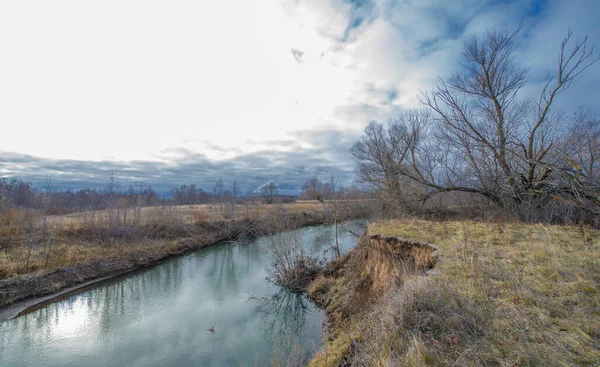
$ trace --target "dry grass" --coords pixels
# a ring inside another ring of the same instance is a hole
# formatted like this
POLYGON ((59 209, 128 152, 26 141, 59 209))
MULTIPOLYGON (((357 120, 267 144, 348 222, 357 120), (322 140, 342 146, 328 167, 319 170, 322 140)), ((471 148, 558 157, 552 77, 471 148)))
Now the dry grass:
MULTIPOLYGON (((126 217, 126 225, 135 225, 170 224, 179 225, 194 224, 199 222, 216 222, 225 220, 220 209, 220 204, 200 204, 196 205, 164 206, 145 207, 136 209, 114 209, 113 213, 122 219, 126 217), (139 211, 140 222, 135 224, 136 211, 139 211)), ((320 212, 324 210, 323 204, 315 200, 303 200, 290 203, 265 205, 257 201, 235 205, 235 219, 256 219, 268 214, 272 214, 283 207, 288 213, 309 213, 320 212)), ((81 228, 106 225, 109 215, 109 210, 82 212, 66 215, 52 216, 48 218, 50 225, 59 228, 81 228)))
MULTIPOLYGON (((88 212, 44 217, 41 213, 20 209, 11 209, 0 212, 0 279, 46 270, 90 262, 109 257, 127 258, 136 253, 151 251, 176 239, 200 236, 208 232, 223 231, 234 228, 230 226, 225 228, 217 205, 193 205, 189 206, 165 206, 134 209, 88 212), (35 214, 34 241, 30 254, 26 243, 28 229, 25 218, 35 214), (108 217, 117 218, 117 225, 109 226, 108 217), (47 224, 43 227, 44 218, 47 224)), ((316 201, 303 201, 294 203, 268 205, 257 203, 241 204, 237 206, 236 222, 254 221, 270 217, 277 217, 276 213, 315 215, 322 212, 324 206, 316 201)))
POLYGON ((436 248, 424 243, 377 235, 370 235, 361 238, 358 246, 344 256, 328 263, 322 274, 309 285, 308 294, 315 302, 325 308, 329 325, 327 335, 330 342, 323 352, 318 354, 311 364, 315 366, 337 366, 347 362, 350 353, 347 349, 360 344, 365 335, 363 321, 367 319, 372 309, 385 294, 394 291, 408 279, 416 274, 422 274, 436 263, 436 248))
POLYGON ((9 251, 5 251, 0 254, 0 279, 10 276, 14 276, 32 273, 42 270, 50 270, 61 267, 66 267, 96 261, 110 257, 123 258, 127 258, 133 255, 152 251, 175 243, 172 241, 145 239, 143 243, 127 243, 123 242, 117 245, 111 246, 104 246, 97 243, 81 242, 74 244, 69 241, 65 242, 60 242, 52 247, 48 256, 45 249, 40 246, 33 249, 28 268, 25 267, 27 256, 27 247, 17 247, 9 251))
POLYGON ((198 206, 149 208, 145 211, 139 211, 137 216, 118 211, 85 213, 67 216, 45 217, 39 212, 24 210, 0 211, 0 300, 0 308, 24 299, 50 294, 66 287, 70 287, 89 280, 152 265, 165 258, 192 251, 219 241, 265 235, 281 229, 278 225, 285 220, 296 227, 325 222, 326 218, 323 212, 315 208, 314 203, 276 205, 255 205, 259 215, 250 218, 239 215, 233 220, 219 220, 211 215, 210 207, 198 206))
MULTIPOLYGON (((408 277, 400 288, 389 293, 360 317, 345 325, 346 334, 356 333, 352 343, 346 343, 346 364, 364 366, 600 366, 600 232, 583 226, 547 226, 538 224, 461 222, 441 222, 407 219, 373 224, 370 232, 434 243, 441 248, 441 257, 430 277, 408 277)), ((331 355, 338 348, 333 340, 329 346, 331 355)), ((329 365, 315 360, 312 365, 329 365)))

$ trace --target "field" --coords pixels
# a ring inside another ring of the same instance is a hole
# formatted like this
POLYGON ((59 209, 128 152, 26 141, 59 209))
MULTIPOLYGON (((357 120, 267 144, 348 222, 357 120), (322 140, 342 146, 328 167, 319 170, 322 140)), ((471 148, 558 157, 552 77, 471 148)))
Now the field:
POLYGON ((97 211, 58 216, 46 216, 37 211, 21 209, 10 209, 0 213, 0 308, 19 300, 48 294, 96 278, 120 273, 141 267, 149 266, 165 258, 183 253, 227 239, 234 239, 240 236, 251 237, 279 230, 283 219, 289 220, 284 225, 299 226, 326 222, 325 205, 317 202, 303 202, 266 205, 258 202, 235 205, 232 217, 231 206, 226 204, 182 206, 171 206, 97 211))
MULTIPOLYGON (((345 363, 362 366, 599 366, 600 359, 600 231, 581 225, 549 225, 494 221, 439 221, 406 218, 375 223, 368 228, 371 241, 330 263, 307 291, 328 313, 327 346, 312 360, 312 366, 335 366, 345 363), (401 241, 381 240, 385 236, 406 239, 401 241)), ((6 211, 1 219, 0 306, 6 306, 17 300, 50 293, 95 278, 154 264, 164 258, 205 246, 232 235, 238 235, 257 222, 268 223, 290 215, 302 225, 326 220, 328 206, 315 201, 300 201, 295 203, 272 205, 256 203, 239 204, 234 207, 234 219, 230 218, 231 209, 221 205, 172 206, 76 213, 62 216, 45 216, 26 210, 6 211)))
MULTIPOLYGON (((198 205, 145 207, 136 209, 119 209, 76 213, 67 215, 45 216, 35 212, 19 210, 5 213, 0 223, 0 235, 3 239, 0 258, 0 279, 8 275, 21 274, 33 271, 71 265, 125 252, 138 251, 140 247, 151 248, 164 245, 171 240, 181 237, 189 237, 197 232, 193 227, 198 225, 215 226, 232 219, 226 217, 224 208, 231 210, 230 205, 204 204, 198 205), (29 231, 33 233, 31 254, 27 245, 29 231)), ((234 221, 254 221, 280 211, 291 214, 312 213, 322 213, 324 206, 315 200, 275 205, 266 205, 259 202, 235 205, 234 221)))
MULTIPOLYGON (((419 275, 405 274, 399 285, 390 284, 390 290, 378 299, 365 304, 364 308, 330 324, 327 347, 312 362, 312 366, 335 366, 343 362, 362 366, 600 366, 600 232, 583 226, 553 226, 537 224, 503 223, 487 223, 463 221, 438 222, 413 219, 402 219, 372 224, 370 233, 424 241, 440 248, 437 263, 433 269, 419 275)), ((371 275, 373 267, 364 269, 358 275, 352 267, 340 265, 341 269, 326 288, 334 290, 342 284, 360 284, 358 280, 371 275)), ((326 307, 329 316, 354 301, 335 295, 328 300, 326 307)))
MULTIPOLYGON (((215 222, 228 219, 227 214, 230 210, 230 204, 225 203, 221 204, 209 204, 142 207, 135 209, 114 209, 113 214, 119 216, 122 222, 124 217, 127 225, 139 224, 143 225, 162 224, 193 224, 200 221, 215 222), (136 214, 139 215, 140 222, 136 224, 136 214)), ((283 208, 289 213, 316 212, 322 211, 324 207, 321 203, 315 200, 305 200, 291 203, 267 205, 257 201, 234 205, 235 219, 255 219, 265 214, 272 213, 283 208)), ((70 227, 82 227, 92 224, 105 225, 110 216, 109 209, 100 211, 84 212, 58 216, 50 216, 48 220, 52 226, 61 228, 70 227)))

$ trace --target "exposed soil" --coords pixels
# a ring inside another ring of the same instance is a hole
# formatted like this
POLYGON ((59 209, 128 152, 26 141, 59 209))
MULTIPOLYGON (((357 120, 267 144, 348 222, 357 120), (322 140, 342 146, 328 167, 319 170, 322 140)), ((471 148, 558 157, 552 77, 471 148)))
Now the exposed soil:
MULTIPOLYGON (((405 278, 410 275, 424 274, 435 265, 439 255, 438 248, 430 244, 397 238, 377 235, 367 235, 362 237, 356 247, 343 256, 328 263, 322 273, 312 281, 308 288, 308 296, 318 305, 326 311, 327 319, 327 339, 332 344, 336 344, 336 339, 345 333, 345 327, 351 320, 359 318, 370 311, 370 307, 388 292, 399 288, 405 278)), ((346 353, 350 351, 343 347, 341 352, 346 353)), ((336 356, 328 355, 330 360, 336 356)), ((330 348, 329 353, 336 351, 330 348)))

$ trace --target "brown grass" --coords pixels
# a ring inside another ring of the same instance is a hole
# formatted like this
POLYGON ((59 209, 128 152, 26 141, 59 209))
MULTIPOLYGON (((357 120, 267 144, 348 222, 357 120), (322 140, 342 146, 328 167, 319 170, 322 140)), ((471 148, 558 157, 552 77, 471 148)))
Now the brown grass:
POLYGON ((335 260, 328 264, 321 275, 312 282, 308 290, 309 296, 318 304, 325 308, 329 325, 327 335, 330 342, 325 350, 317 355, 312 365, 321 366, 336 366, 348 361, 349 348, 360 342, 364 335, 357 320, 365 320, 373 306, 387 293, 397 289, 407 279, 415 274, 422 274, 436 263, 436 248, 424 243, 376 235, 362 237, 357 247, 342 257, 335 260))
MULTIPOLYGON (((170 224, 182 225, 203 222, 219 222, 229 218, 223 218, 218 204, 199 204, 197 205, 160 206, 137 208, 141 213, 141 223, 135 223, 135 209, 113 209, 114 214, 118 211, 120 218, 127 217, 127 225, 135 225, 170 224)), ((322 212, 324 208, 323 204, 315 200, 304 200, 291 203, 266 205, 258 202, 242 204, 235 204, 235 219, 239 220, 246 219, 255 219, 268 214, 272 214, 281 208, 290 213, 309 213, 322 212)), ((109 215, 108 210, 82 212, 65 215, 49 216, 49 224, 56 228, 84 228, 92 226, 105 226, 109 215)))
MULTIPOLYGON (((373 224, 370 229, 371 233, 415 239, 435 244, 440 248, 441 258, 427 277, 406 277, 401 287, 388 293, 353 320, 347 320, 343 328, 346 335, 353 335, 352 342, 341 346, 334 338, 312 365, 331 365, 323 362, 323 353, 343 355, 349 365, 370 366, 600 366, 600 232, 583 226, 553 226, 515 223, 441 222, 406 219, 373 224)), ((332 290, 336 284, 326 284, 332 290)))
MULTIPOLYGON (((47 224, 44 230, 42 213, 19 209, 11 209, 0 211, 0 279, 34 272, 79 264, 109 257, 127 257, 144 249, 150 250, 173 240, 200 235, 205 232, 226 231, 236 226, 224 226, 217 207, 213 205, 188 205, 140 208, 140 216, 132 209, 113 210, 112 217, 118 217, 118 226, 111 226, 108 220, 110 214, 107 210, 45 217, 47 224), (28 249, 26 243, 27 233, 26 215, 35 215, 34 242, 27 267, 28 249)), ((238 205, 236 220, 242 227, 244 221, 254 221, 281 213, 296 215, 316 216, 323 211, 323 205, 315 201, 304 201, 295 203, 272 205, 258 204, 238 205)))
POLYGON ((29 268, 25 269, 25 264, 27 256, 27 247, 20 247, 4 252, 0 258, 0 278, 25 274, 35 272, 41 270, 50 270, 60 267, 66 267, 93 261, 109 257, 128 257, 143 250, 152 250, 164 246, 172 241, 145 239, 143 244, 127 243, 121 243, 117 245, 109 246, 103 246, 98 244, 88 243, 80 243, 74 244, 66 242, 61 242, 53 247, 46 263, 46 253, 42 247, 35 248, 32 253, 29 268))
POLYGON ((254 204, 255 216, 247 217, 241 213, 233 220, 219 220, 211 206, 158 207, 146 208, 137 214, 131 209, 128 213, 122 210, 81 213, 74 215, 44 217, 40 212, 18 209, 0 211, 0 308, 19 300, 52 293, 88 280, 154 264, 163 258, 189 251, 223 240, 236 239, 240 236, 247 236, 268 234, 281 229, 276 224, 286 220, 296 227, 320 223, 326 219, 322 211, 322 205, 317 206, 314 202, 273 205, 254 204))

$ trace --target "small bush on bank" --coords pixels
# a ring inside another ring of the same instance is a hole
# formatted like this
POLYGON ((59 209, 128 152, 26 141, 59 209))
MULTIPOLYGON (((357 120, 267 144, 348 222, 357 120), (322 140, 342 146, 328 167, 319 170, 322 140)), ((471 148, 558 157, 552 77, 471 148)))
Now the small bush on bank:
POLYGON ((272 266, 273 274, 269 279, 274 283, 295 292, 305 291, 308 285, 318 274, 323 266, 323 262, 319 260, 313 255, 305 249, 297 233, 287 232, 280 232, 272 238, 272 242, 266 251, 267 258, 272 266))

